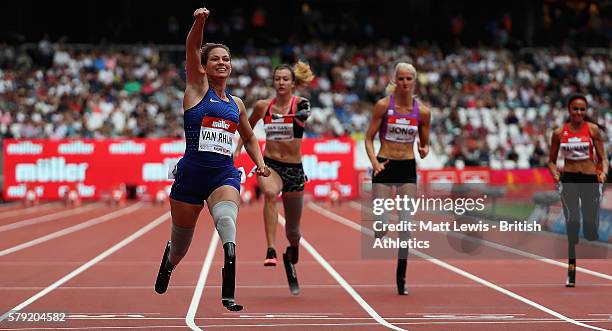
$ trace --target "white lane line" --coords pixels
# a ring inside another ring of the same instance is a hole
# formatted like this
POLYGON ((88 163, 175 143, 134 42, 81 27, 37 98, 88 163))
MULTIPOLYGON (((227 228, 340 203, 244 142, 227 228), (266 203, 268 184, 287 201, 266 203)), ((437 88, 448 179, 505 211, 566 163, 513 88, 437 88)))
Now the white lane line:
MULTIPOLYGON (((68 291, 84 291, 99 290, 103 291, 116 290, 141 290, 150 291, 150 285, 142 285, 140 286, 65 286, 57 290, 68 291)), ((478 288, 482 285, 474 284, 410 284, 414 288, 447 288, 451 289, 470 288, 478 288)), ((559 283, 543 284, 539 283, 535 284, 517 284, 499 283, 500 286, 514 288, 533 288, 550 287, 559 288, 559 283)), ((287 285, 236 285, 236 288, 252 289, 256 290, 285 289, 287 285)), ((30 291, 43 289, 45 286, 0 286, 0 291, 30 291)), ((395 288, 397 285, 385 284, 350 284, 354 288, 376 288, 380 289, 391 288, 395 288)), ((302 288, 321 289, 335 289, 342 286, 338 284, 308 284, 299 286, 302 288)), ((174 285, 172 289, 195 289, 196 285, 174 285)), ((580 288, 595 287, 612 287, 610 284, 598 284, 598 286, 592 286, 596 284, 590 284, 580 288)), ((222 285, 208 285, 208 288, 220 289, 222 285)), ((106 265, 103 262, 99 265, 106 265)))
MULTIPOLYGON (((235 328, 242 327, 246 328, 265 327, 290 327, 307 330, 303 327, 311 327, 336 326, 343 327, 350 326, 377 326, 378 324, 373 322, 369 323, 364 322, 360 323, 296 323, 274 324, 227 324, 207 325, 207 328, 235 328)), ((501 327, 510 324, 531 324, 535 323, 546 324, 558 324, 564 321, 556 320, 528 321, 493 321, 489 322, 485 321, 469 321, 463 322, 459 321, 443 322, 399 322, 396 324, 405 325, 423 325, 427 326, 438 325, 446 325, 493 324, 492 327, 496 327, 495 323, 501 327)), ((107 326, 85 327, 37 327, 36 330, 92 330, 115 329, 144 329, 148 330, 167 329, 184 329, 184 325, 150 325, 146 326, 107 326)), ((0 328, 0 330, 32 330, 32 328, 0 328)))
POLYGON ((0 322, 6 319, 10 313, 20 311, 31 304, 59 287, 63 284, 85 271, 99 262, 135 240, 170 218, 170 212, 167 212, 160 216, 121 241, 95 257, 47 287, 0 316, 0 322))
POLYGON ((194 319, 201 299, 206 281, 217 247, 219 241, 219 237, 216 231, 213 230, 212 236, 204 262, 199 277, 185 320, 186 324, 190 327, 191 330, 198 330, 203 331, 195 323, 194 319))
MULTIPOLYGON (((457 234, 453 232, 446 231, 444 232, 440 232, 441 235, 445 233, 455 237, 469 240, 473 242, 477 242, 496 249, 517 255, 529 258, 553 265, 566 269, 568 267, 567 263, 561 262, 535 254, 524 251, 503 245, 493 242, 482 239, 478 239, 472 238, 468 236, 464 236, 457 234)), ((587 274, 604 279, 612 281, 612 276, 607 274, 602 273, 578 266, 576 270, 581 272, 587 274)), ((350 206, 355 209, 362 209, 356 202, 351 201, 350 206)))
POLYGON ((74 215, 96 208, 98 204, 92 204, 83 206, 73 209, 66 210, 55 213, 32 218, 13 223, 7 224, 0 227, 0 232, 3 232, 30 225, 42 223, 58 219, 62 217, 74 215))
POLYGON ((35 239, 4 250, 0 251, 0 257, 19 251, 62 236, 84 229, 91 226, 99 224, 118 217, 132 212, 140 207, 143 203, 139 202, 133 205, 89 220, 49 234, 35 239))
MULTIPOLYGON (((585 328, 602 331, 609 331, 609 330, 590 325, 577 321, 555 311, 519 295, 515 293, 474 275, 461 269, 414 249, 411 251, 416 255, 443 268, 451 271, 460 275, 506 295, 529 305, 546 313, 572 324, 585 328)), ((375 232, 362 226, 339 215, 324 209, 311 202, 307 204, 311 209, 333 220, 350 227, 360 232, 364 232, 373 237, 375 232), (353 225, 348 225, 349 223, 353 225)))
MULTIPOLYGON (((400 328, 388 322, 377 313, 350 285, 318 252, 303 236, 300 241, 300 243, 321 265, 344 289, 372 318, 382 325, 390 329, 400 331, 405 329, 400 328)), ((284 217, 278 213, 278 220, 284 227, 286 222, 284 217)))
POLYGON ((50 209, 54 207, 59 205, 59 203, 47 203, 49 204, 44 204, 36 206, 30 207, 26 207, 14 210, 10 210, 5 212, 0 212, 0 218, 11 217, 11 216, 29 214, 50 209))

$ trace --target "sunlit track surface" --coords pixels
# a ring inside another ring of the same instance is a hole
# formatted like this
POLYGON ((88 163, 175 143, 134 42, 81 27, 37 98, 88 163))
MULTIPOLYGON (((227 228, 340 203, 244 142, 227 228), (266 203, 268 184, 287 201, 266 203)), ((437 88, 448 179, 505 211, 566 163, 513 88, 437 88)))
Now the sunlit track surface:
MULTIPOLYGON (((300 296, 290 295, 281 261, 276 268, 262 266, 266 247, 263 231, 262 204, 241 206, 238 223, 237 301, 246 308, 238 313, 228 312, 220 304, 222 253, 220 245, 214 251, 210 265, 203 266, 213 234, 212 219, 203 211, 198 224, 191 249, 174 273, 167 294, 159 295, 152 291, 163 247, 170 234, 169 208, 152 206, 148 204, 114 207, 98 204, 80 212, 62 214, 56 219, 28 224, 0 233, 0 251, 44 237, 49 239, 0 257, 0 272, 0 290, 2 314, 26 302, 21 312, 61 312, 66 314, 65 322, 0 322, 0 330, 104 330, 108 329, 177 330, 189 329, 186 318, 196 287, 202 287, 202 296, 194 307, 193 324, 198 329, 261 330, 390 330, 373 317, 345 290, 348 285, 380 316, 397 330, 575 330, 587 328, 567 322, 456 273, 413 255, 409 258, 408 273, 409 296, 397 296, 395 286, 395 261, 363 259, 361 255, 361 233, 305 205, 302 226, 302 235, 323 260, 316 260, 303 246, 300 251, 300 261, 296 266, 301 287, 300 296), (323 266, 323 261, 347 282, 343 287, 323 266), (81 226, 92 220, 131 207, 126 213, 81 226), (197 284, 203 268, 208 268, 205 283, 197 284), (63 235, 48 237, 55 232, 63 235)), ((563 288, 564 272, 560 267, 527 258, 516 259, 447 261, 441 257, 444 262, 561 314, 579 323, 601 330, 612 329, 612 281, 579 272, 579 286, 573 289, 563 288)), ((0 227, 38 218, 43 220, 63 211, 77 210, 59 205, 23 215, 3 218, 0 207, 0 227)), ((347 205, 335 206, 316 204, 329 212, 358 224, 361 212, 347 205)), ((602 273, 612 273, 608 260, 591 260, 580 265, 602 273)), ((287 244, 280 224, 277 233, 277 251, 280 257, 287 244)))

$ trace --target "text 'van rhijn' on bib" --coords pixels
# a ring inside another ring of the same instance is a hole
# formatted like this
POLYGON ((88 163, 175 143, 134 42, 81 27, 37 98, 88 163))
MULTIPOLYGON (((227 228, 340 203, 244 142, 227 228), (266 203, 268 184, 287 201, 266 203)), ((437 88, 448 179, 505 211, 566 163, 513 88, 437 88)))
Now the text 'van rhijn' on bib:
POLYGON ((199 139, 199 151, 204 151, 217 153, 229 156, 233 154, 232 146, 233 138, 237 127, 237 123, 226 119, 204 116, 201 127, 199 139))

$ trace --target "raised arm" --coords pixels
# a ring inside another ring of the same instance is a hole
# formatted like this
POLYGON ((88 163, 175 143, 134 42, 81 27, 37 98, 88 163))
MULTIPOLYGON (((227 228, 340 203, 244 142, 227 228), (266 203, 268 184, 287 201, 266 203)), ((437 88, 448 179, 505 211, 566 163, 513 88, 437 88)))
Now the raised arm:
POLYGON ((194 22, 188 34, 186 41, 186 85, 185 96, 182 107, 186 110, 194 106, 208 89, 208 83, 205 70, 201 62, 201 49, 203 41, 203 33, 205 22, 210 13, 208 9, 204 8, 198 8, 194 13, 194 22))
POLYGON ((560 142, 561 128, 554 130, 551 138, 550 151, 548 165, 549 170, 556 183, 560 180, 560 174, 556 164, 559 150, 560 146, 560 142))
POLYGON ((373 175, 377 175, 380 171, 384 170, 384 166, 387 161, 384 163, 379 163, 375 156, 373 141, 376 134, 380 128, 384 114, 388 105, 384 100, 386 99, 381 99, 375 104, 374 108, 368 129, 365 136, 365 144, 366 152, 371 163, 373 168, 373 175))

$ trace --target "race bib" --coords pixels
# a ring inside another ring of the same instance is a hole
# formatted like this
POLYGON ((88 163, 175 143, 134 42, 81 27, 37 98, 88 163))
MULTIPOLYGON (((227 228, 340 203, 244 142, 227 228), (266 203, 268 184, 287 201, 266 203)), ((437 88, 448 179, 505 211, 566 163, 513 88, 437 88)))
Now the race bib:
POLYGON ((199 146, 198 150, 201 151, 212 152, 224 155, 231 156, 233 153, 232 145, 234 134, 237 128, 237 123, 225 119, 205 116, 202 121, 199 139, 199 146))
POLYGON ((584 160, 590 158, 590 150, 591 146, 590 142, 588 138, 572 137, 568 139, 568 142, 560 143, 560 149, 564 157, 564 158, 572 160, 584 160))
POLYGON ((283 140, 281 141, 293 140, 293 119, 290 117, 285 117, 277 119, 273 119, 270 117, 268 117, 264 124, 264 129, 266 133, 266 138, 269 140, 278 141, 283 140))
POLYGON ((391 141, 403 143, 413 143, 418 132, 418 124, 416 119, 402 117, 396 116, 388 116, 387 121, 387 126, 385 134, 385 139, 391 141))

